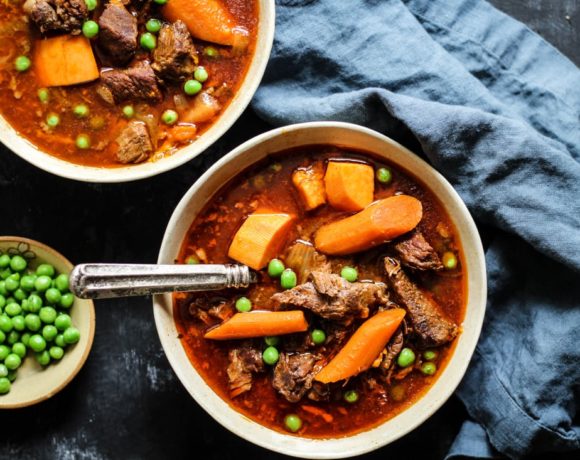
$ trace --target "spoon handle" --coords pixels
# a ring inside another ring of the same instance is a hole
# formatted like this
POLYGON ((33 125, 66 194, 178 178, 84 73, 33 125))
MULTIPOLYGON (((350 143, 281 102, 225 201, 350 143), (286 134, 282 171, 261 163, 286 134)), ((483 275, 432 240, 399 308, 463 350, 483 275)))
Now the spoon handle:
POLYGON ((256 276, 246 265, 215 265, 209 264, 187 265, 123 264, 82 264, 76 266, 70 274, 70 289, 77 297, 95 299, 119 297, 140 296, 172 292, 217 290, 227 288, 244 288, 257 281, 256 276))

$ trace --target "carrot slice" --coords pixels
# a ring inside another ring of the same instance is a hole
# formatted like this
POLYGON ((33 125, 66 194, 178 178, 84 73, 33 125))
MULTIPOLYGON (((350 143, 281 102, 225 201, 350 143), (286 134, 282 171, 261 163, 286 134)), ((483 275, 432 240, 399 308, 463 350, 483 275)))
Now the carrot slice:
POLYGON ((308 326, 303 312, 299 310, 273 312, 267 311, 258 311, 243 313, 237 313, 228 320, 207 332, 204 337, 208 339, 219 340, 239 339, 259 337, 281 335, 297 332, 302 332, 307 330, 308 326))
POLYGON ((162 12, 165 18, 173 22, 180 20, 184 22, 193 36, 199 39, 219 44, 231 46, 234 44, 235 35, 233 30, 236 26, 235 20, 231 14, 219 0, 170 0, 163 8, 162 12))
POLYGON ((235 235, 228 252, 229 257, 256 270, 262 269, 271 259, 275 257, 284 243, 286 235, 294 220, 294 217, 288 214, 280 213, 252 213, 245 221, 235 235))
POLYGON ((99 72, 89 40, 82 36, 74 36, 65 35, 36 41, 34 46, 33 61, 37 81, 40 86, 48 87, 73 85, 88 82, 99 78, 99 72))
POLYGON ((324 383, 331 383, 350 378, 371 367, 372 363, 384 348, 401 323, 405 315, 405 310, 398 308, 377 313, 361 325, 336 356, 315 376, 315 380, 324 383))
POLYGON ((349 162, 329 161, 324 180, 325 181, 326 191, 330 205, 336 209, 346 211, 359 211, 363 209, 373 201, 374 189, 374 170, 370 165, 359 163, 349 162))
POLYGON ((324 253, 332 255, 344 255, 366 250, 395 238, 414 229, 422 218, 422 205, 420 201, 413 197, 406 195, 399 195, 386 198, 373 203, 362 211, 356 214, 338 221, 327 224, 319 228, 315 235, 315 248, 324 253))

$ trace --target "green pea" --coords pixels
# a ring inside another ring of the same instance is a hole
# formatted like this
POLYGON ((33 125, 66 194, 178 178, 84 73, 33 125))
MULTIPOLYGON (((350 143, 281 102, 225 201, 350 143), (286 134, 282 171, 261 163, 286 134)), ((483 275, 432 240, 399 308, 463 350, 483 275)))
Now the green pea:
POLYGON ((427 361, 432 361, 437 359, 438 355, 438 354, 436 351, 432 350, 427 350, 423 352, 423 358, 427 361))
POLYGON ((324 331, 320 329, 314 329, 311 333, 311 337, 314 344, 319 345, 324 344, 326 340, 326 335, 324 331))
POLYGON ((191 255, 187 257, 186 262, 188 264, 199 264, 200 262, 199 258, 195 255, 191 255))
POLYGON ((46 350, 44 350, 35 354, 37 361, 40 365, 45 366, 49 365, 51 360, 49 352, 46 350))
POLYGON ((390 393, 391 397, 394 401, 399 402, 403 401, 406 397, 406 389, 404 385, 403 384, 399 384, 392 387, 391 386, 390 393))
POLYGON ((85 118, 89 113, 89 107, 85 104, 78 104, 80 105, 76 105, 73 109, 73 114, 78 118, 85 118))
POLYGON ((249 312, 252 308, 252 304, 250 300, 246 297, 241 297, 236 300, 235 305, 236 308, 238 312, 249 312))
POLYGON ((7 291, 11 292, 15 291, 20 287, 20 283, 18 279, 14 276, 18 274, 13 274, 8 277, 5 281, 5 287, 7 291))
POLYGON ((55 276, 55 269, 53 265, 45 263, 43 263, 38 266, 35 273, 39 276, 46 276, 51 278, 55 276))
POLYGON ((24 275, 21 279, 20 284, 21 288, 26 291, 30 291, 34 290, 34 286, 35 276, 31 275, 24 275))
POLYGON ((33 351, 37 352, 41 352, 45 350, 46 346, 46 340, 39 334, 33 334, 29 339, 29 346, 33 351))
POLYGON ((268 267, 268 273, 270 277, 275 278, 280 277, 285 269, 284 263, 281 260, 277 259, 273 259, 269 262, 268 267))
POLYGON ((26 71, 30 68, 31 64, 31 63, 30 59, 26 56, 21 55, 17 57, 14 62, 14 66, 15 68, 18 72, 22 72, 26 71))
POLYGON ((87 7, 88 11, 92 11, 95 10, 98 5, 98 1, 96 0, 84 0, 87 7))
POLYGON ((13 328, 13 324, 11 318, 5 314, 1 314, 3 315, 0 315, 0 328, 3 332, 7 333, 11 332, 13 328))
POLYGON ((13 345, 21 340, 20 339, 21 334, 17 331, 16 330, 12 330, 9 334, 8 332, 6 343, 10 345, 13 345))
POLYGON ((69 276, 63 273, 63 274, 58 275, 55 281, 56 288, 62 293, 64 293, 68 291, 69 287, 69 276))
POLYGON ((286 428, 290 431, 294 433, 299 431, 302 427, 302 421, 300 417, 298 415, 294 414, 288 414, 284 419, 284 423, 286 428))
POLYGON ((17 376, 17 370, 9 370, 8 375, 7 377, 10 382, 14 382, 17 376))
POLYGON ((44 339, 48 342, 49 342, 55 339, 56 335, 58 335, 58 330, 55 326, 51 325, 47 325, 43 327, 42 331, 42 335, 44 339))
POLYGON ((38 314, 30 313, 25 316, 25 324, 27 329, 33 332, 39 331, 42 326, 42 323, 38 314))
POLYGON ((66 344, 64 341, 64 337, 63 334, 58 334, 55 338, 54 342, 56 346, 63 348, 67 345, 66 344))
POLYGON ((57 314, 56 310, 52 307, 42 307, 39 313, 39 316, 42 322, 46 324, 53 324, 57 316, 57 314))
POLYGON ((273 346, 268 346, 263 352, 263 359, 266 364, 271 365, 275 365, 278 361, 279 357, 279 353, 277 349, 273 346))
POLYGON ((13 296, 17 301, 21 302, 26 299, 27 295, 21 287, 21 283, 20 282, 20 287, 13 292, 13 296))
POLYGON ((359 398, 359 393, 355 390, 349 390, 344 393, 344 400, 347 402, 352 404, 357 402, 359 398))
POLYGON ((442 258, 442 262, 445 268, 449 270, 455 269, 457 266, 457 259, 454 253, 449 251, 444 253, 442 258))
POLYGON ((9 269, 11 268, 6 268, 0 272, 0 277, 4 280, 6 280, 12 273, 13 272, 9 269))
POLYGON ((80 331, 77 329, 73 327, 68 327, 63 333, 63 338, 65 343, 68 344, 72 344, 77 343, 80 339, 80 331))
POLYGON ((4 361, 9 354, 10 354, 11 350, 8 346, 4 345, 0 345, 0 361, 4 361))
POLYGON ((23 316, 21 315, 17 315, 12 318, 12 321, 14 330, 18 331, 22 331, 26 329, 25 320, 23 316))
POLYGON ((159 32, 160 29, 162 24, 160 20, 154 18, 150 18, 146 23, 146 28, 148 32, 155 33, 159 32))
POLYGON ((27 262, 23 257, 19 255, 14 255, 16 256, 13 256, 10 262, 10 267, 13 271, 17 272, 21 272, 25 270, 27 266, 27 262))
POLYGON ((91 140, 89 136, 85 134, 80 134, 76 137, 75 144, 78 149, 85 150, 90 148, 91 144, 91 140))
POLYGON ((22 359, 26 356, 26 346, 21 342, 16 342, 12 347, 12 353, 17 355, 18 356, 22 359))
POLYGON ((49 288, 45 293, 46 300, 50 303, 52 304, 56 304, 60 302, 62 295, 60 291, 56 288, 49 288))
POLYGON ((4 331, 0 330, 0 344, 5 342, 6 338, 6 335, 4 331))
POLYGON ((423 374, 428 375, 430 376, 435 374, 437 369, 436 364, 432 362, 426 362, 422 364, 420 369, 423 374))
POLYGON ((358 278, 358 273, 356 269, 352 267, 348 266, 346 266, 342 268, 341 273, 341 277, 350 282, 355 282, 358 278))
POLYGON ((155 35, 154 35, 149 32, 145 32, 147 33, 142 34, 140 38, 140 44, 143 49, 150 51, 156 48, 156 39, 155 35))
POLYGON ((17 303, 12 302, 14 303, 7 304, 4 311, 8 316, 13 317, 20 314, 22 310, 21 306, 17 303))
POLYGON ((45 275, 42 275, 37 277, 35 281, 35 289, 40 292, 44 292, 45 291, 51 287, 52 281, 50 277, 45 275))
POLYGON ((60 118, 58 114, 52 113, 51 113, 47 115, 46 119, 46 123, 50 128, 54 128, 58 126, 60 122, 60 118))
POLYGON ((49 349, 49 353, 51 358, 56 360, 60 360, 63 356, 64 355, 64 351, 62 347, 57 346, 53 346, 49 349))
POLYGON ((31 294, 28 299, 28 311, 32 313, 38 313, 42 307, 42 302, 43 304, 41 297, 35 294, 31 294))
POLYGON ((73 305, 74 301, 74 297, 72 293, 67 293, 62 295, 60 303, 60 307, 68 309, 73 305))
POLYGON ((41 103, 45 104, 48 103, 49 99, 50 99, 49 90, 46 88, 39 88, 37 92, 38 99, 39 99, 41 103))
POLYGON ((208 46, 204 48, 203 53, 206 56, 210 58, 215 58, 219 56, 219 51, 215 48, 211 46, 208 46))
POLYGON ((163 5, 167 3, 168 0, 154 0, 155 3, 159 5, 163 5))
POLYGON ((28 347, 29 340, 31 336, 32 335, 28 332, 26 332, 22 334, 20 340, 21 338, 21 342, 27 347, 28 347))
POLYGON ((8 369, 4 364, 0 364, 0 378, 2 378, 7 377, 9 369, 8 371, 8 369))
POLYGON ((20 356, 14 353, 10 353, 6 358, 4 361, 5 366, 10 370, 14 370, 18 368, 20 366, 22 361, 20 356))
POLYGON ((283 271, 280 277, 280 283, 282 288, 285 289, 291 289, 295 287, 297 283, 297 278, 296 274, 292 269, 288 268, 284 270, 283 271))
POLYGON ((264 343, 265 341, 266 345, 275 347, 276 346, 280 343, 280 338, 277 336, 269 336, 264 338, 264 343))
POLYGON ((415 362, 415 354, 412 349, 408 348, 403 348, 398 356, 397 360, 397 364, 401 367, 405 368, 411 365, 415 362))
POLYGON ((200 92, 202 88, 202 84, 199 81, 191 79, 185 82, 183 87, 184 91, 187 95, 194 95, 200 92))
POLYGON ((88 38, 93 38, 97 36, 99 32, 99 26, 97 22, 90 20, 88 20, 83 24, 82 29, 83 35, 88 38))
POLYGON ((11 259, 9 255, 7 254, 2 254, 0 257, 0 268, 5 268, 9 266, 10 264, 11 259))
POLYGON ((389 168, 381 167, 383 168, 379 168, 376 172, 376 176, 377 180, 381 183, 386 184, 390 183, 392 179, 392 173, 389 168))
POLYGON ((54 324, 56 328, 60 331, 63 331, 72 326, 72 321, 71 317, 67 314, 59 314, 55 320, 54 324))
POLYGON ((6 394, 10 392, 11 388, 11 384, 8 378, 4 377, 0 377, 0 394, 6 394))
POLYGON ((194 74, 194 78, 198 81, 202 83, 208 80, 208 73, 204 66, 199 66, 195 69, 194 74))
POLYGON ((178 115, 176 111, 172 110, 165 110, 162 114, 161 118, 164 123, 168 125, 172 125, 176 123, 178 120, 178 115))
POLYGON ((129 119, 133 117, 134 117, 135 113, 133 106, 129 105, 127 105, 122 108, 122 112, 124 117, 129 119))

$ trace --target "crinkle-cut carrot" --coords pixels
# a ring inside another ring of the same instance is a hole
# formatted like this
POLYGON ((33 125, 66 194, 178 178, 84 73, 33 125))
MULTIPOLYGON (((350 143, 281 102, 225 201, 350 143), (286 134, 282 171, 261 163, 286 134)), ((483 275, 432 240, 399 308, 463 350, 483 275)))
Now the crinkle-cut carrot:
POLYGON ((181 20, 186 24, 191 34, 195 37, 199 39, 219 44, 231 46, 234 44, 236 22, 231 14, 220 0, 169 0, 162 10, 162 13, 165 18, 173 22, 181 20))
POLYGON ((361 325, 335 357, 315 376, 315 380, 324 383, 331 383, 350 378, 370 368, 375 358, 379 355, 401 323, 405 315, 405 310, 398 308, 379 312, 367 320, 361 325))
POLYGON ((346 211, 360 211, 373 202, 374 192, 374 170, 370 165, 361 163, 338 161, 329 161, 324 179, 329 204, 336 209, 346 211))
POLYGON ((63 35, 51 38, 36 40, 34 45, 33 60, 33 66, 39 86, 49 87, 74 85, 91 81, 99 78, 99 72, 89 40, 83 36, 63 35))
POLYGON ((311 210, 326 203, 326 196, 324 180, 324 173, 322 164, 317 163, 306 168, 299 168, 294 171, 292 175, 292 181, 298 192, 306 210, 311 210))
POLYGON ((374 202, 362 211, 346 218, 324 225, 316 232, 314 241, 316 249, 326 254, 333 255, 346 255, 366 250, 378 245, 389 241, 415 228, 422 218, 422 203, 417 199, 407 195, 399 195, 390 197, 374 202))
POLYGON ((269 261, 277 255, 280 249, 286 240, 286 236, 294 220, 294 216, 283 213, 275 213, 257 212, 249 215, 235 235, 229 249, 228 254, 229 257, 256 270, 264 268, 269 261))
POLYGON ((284 311, 275 312, 267 311, 255 311, 243 313, 237 313, 228 320, 207 332, 204 337, 208 339, 219 340, 239 339, 281 335, 297 332, 302 332, 308 330, 308 324, 301 310, 284 311))

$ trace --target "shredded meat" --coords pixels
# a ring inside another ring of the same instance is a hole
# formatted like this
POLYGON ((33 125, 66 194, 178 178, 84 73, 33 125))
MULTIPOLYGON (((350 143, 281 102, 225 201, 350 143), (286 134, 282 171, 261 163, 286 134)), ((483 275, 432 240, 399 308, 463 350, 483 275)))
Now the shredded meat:
POLYGON ((393 364, 396 358, 402 349, 404 344, 404 336, 401 328, 400 327, 389 342, 386 347, 383 355, 382 360, 379 366, 383 371, 388 371, 393 364))
POLYGON ((100 47, 111 60, 114 64, 121 65, 125 64, 131 60, 135 54, 137 49, 137 37, 138 33, 137 24, 137 18, 132 15, 120 2, 108 2, 98 20, 99 28, 98 42, 100 47))
POLYGON ((416 230, 401 239, 395 244, 394 248, 402 264, 410 268, 418 270, 441 270, 443 266, 437 253, 425 239, 422 233, 416 230))
POLYGON ((49 32, 63 32, 75 35, 80 33, 84 21, 88 16, 89 12, 84 0, 27 0, 23 6, 24 11, 29 15, 30 19, 38 28, 43 35, 49 32))
POLYGON ((178 19, 175 23, 163 26, 159 32, 157 46, 153 53, 153 57, 154 61, 152 66, 161 78, 169 80, 181 80, 189 76, 195 71, 196 58, 196 51, 190 34, 186 25, 178 19))
POLYGON ((111 104, 116 104, 128 100, 134 101, 157 102, 161 100, 161 93, 158 86, 156 77, 150 66, 144 62, 139 65, 125 70, 110 70, 101 72, 101 84, 97 89, 97 93, 107 102, 111 104))
POLYGON ((320 317, 341 322, 345 324, 350 324, 354 318, 368 318, 371 307, 387 304, 388 300, 384 284, 378 283, 350 283, 338 275, 319 272, 311 272, 311 281, 300 285, 290 290, 275 294, 272 299, 284 306, 301 307, 309 310, 320 317))
POLYGON ((274 370, 274 374, 272 383, 274 388, 286 399, 290 402, 298 402, 312 386, 313 380, 318 370, 316 366, 317 357, 310 353, 281 353, 277 364, 274 370))
POLYGON ((230 397, 236 397, 245 392, 250 390, 252 385, 252 373, 262 372, 264 369, 264 365, 261 352, 255 348, 248 344, 243 344, 238 348, 231 349, 229 353, 229 364, 227 370, 229 382, 230 397))
POLYGON ((438 305, 426 295, 410 280, 401 267, 400 262, 387 256, 384 261, 388 280, 391 287, 402 305, 407 311, 413 327, 414 333, 417 337, 420 345, 426 347, 439 346, 449 342, 458 334, 458 326, 443 316, 438 305))
POLYGON ((125 164, 132 163, 138 163, 146 160, 153 151, 153 148, 147 127, 144 123, 137 121, 131 121, 120 133, 116 140, 118 147, 116 155, 118 161, 125 164))

